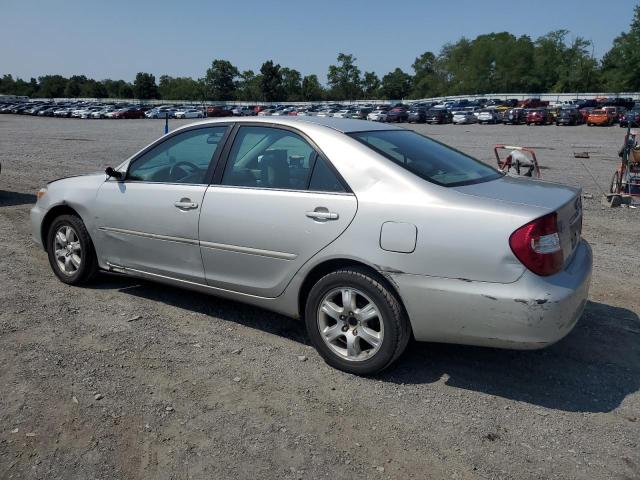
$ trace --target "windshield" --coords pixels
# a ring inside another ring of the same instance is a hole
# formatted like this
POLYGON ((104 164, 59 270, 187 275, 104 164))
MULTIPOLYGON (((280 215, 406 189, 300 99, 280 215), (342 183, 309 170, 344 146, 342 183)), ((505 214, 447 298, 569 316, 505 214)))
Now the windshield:
POLYGON ((412 131, 404 130, 356 132, 349 135, 407 170, 428 181, 439 185, 449 187, 479 183, 501 178, 501 174, 487 165, 459 151, 412 131))

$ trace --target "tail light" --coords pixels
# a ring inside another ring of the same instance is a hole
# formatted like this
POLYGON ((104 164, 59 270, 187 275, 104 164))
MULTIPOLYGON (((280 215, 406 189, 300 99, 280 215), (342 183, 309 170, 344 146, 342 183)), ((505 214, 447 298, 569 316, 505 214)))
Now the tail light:
POLYGON ((511 234, 509 241, 510 247, 518 259, 530 270, 537 275, 546 276, 559 272, 562 268, 564 259, 559 239, 556 213, 552 213, 528 223, 511 234))

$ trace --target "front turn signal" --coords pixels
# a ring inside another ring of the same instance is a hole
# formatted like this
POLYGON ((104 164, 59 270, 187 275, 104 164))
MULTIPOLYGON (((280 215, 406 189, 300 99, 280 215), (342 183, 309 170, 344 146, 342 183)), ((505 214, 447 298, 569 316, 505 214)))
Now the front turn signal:
POLYGON ((47 192, 47 190, 46 188, 42 188, 36 192, 36 196, 38 200, 39 200, 45 196, 47 192))

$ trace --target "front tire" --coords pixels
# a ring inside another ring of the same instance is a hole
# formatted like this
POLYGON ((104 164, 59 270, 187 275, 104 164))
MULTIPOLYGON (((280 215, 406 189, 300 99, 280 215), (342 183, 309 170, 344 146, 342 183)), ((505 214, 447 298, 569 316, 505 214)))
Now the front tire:
POLYGON ((353 267, 332 272, 324 276, 312 287, 307 300, 305 311, 305 323, 312 344, 323 358, 330 366, 349 373, 360 375, 371 375, 377 373, 391 365, 405 350, 411 335, 411 328, 405 312, 394 292, 388 287, 382 278, 364 269, 353 267))
POLYGON ((47 249, 49 262, 54 273, 62 282, 71 285, 83 285, 90 281, 98 269, 97 260, 94 247, 86 227, 80 218, 74 215, 63 215, 54 219, 47 234, 47 249))

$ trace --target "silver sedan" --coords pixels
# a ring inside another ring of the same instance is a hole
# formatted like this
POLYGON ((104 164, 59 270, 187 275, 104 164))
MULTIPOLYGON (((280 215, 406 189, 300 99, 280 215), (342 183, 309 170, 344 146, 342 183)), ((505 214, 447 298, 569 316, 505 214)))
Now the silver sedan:
POLYGON ((566 186, 505 176, 478 160, 413 131, 374 122, 313 116, 300 118, 268 117, 207 120, 174 130, 107 172, 61 179, 40 190, 31 214, 34 240, 46 249, 53 272, 66 284, 79 285, 89 281, 99 270, 149 279, 245 302, 304 320, 313 345, 329 364, 344 371, 366 375, 385 369, 403 353, 410 339, 521 349, 541 348, 566 336, 581 315, 588 295, 592 262, 590 246, 581 237, 582 214, 580 191, 566 186))

